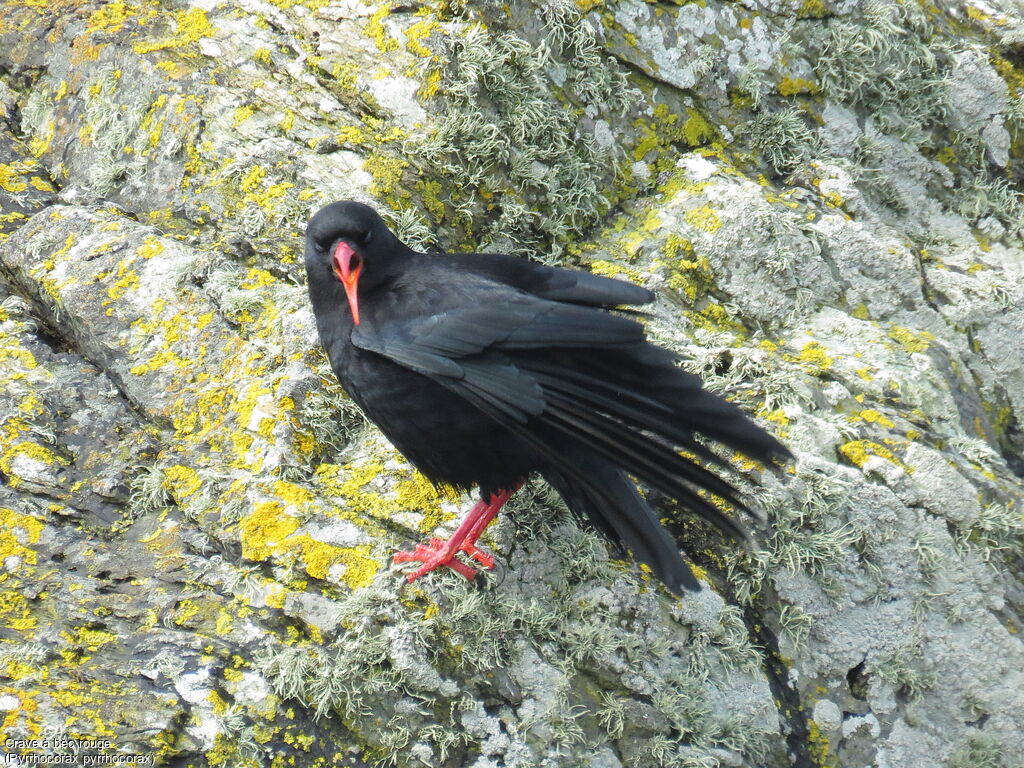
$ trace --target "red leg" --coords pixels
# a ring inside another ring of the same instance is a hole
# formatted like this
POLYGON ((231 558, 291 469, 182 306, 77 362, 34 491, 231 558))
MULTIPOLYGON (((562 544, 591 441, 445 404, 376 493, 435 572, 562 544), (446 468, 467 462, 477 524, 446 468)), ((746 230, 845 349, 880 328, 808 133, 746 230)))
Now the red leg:
POLYGON ((522 481, 511 488, 492 495, 489 500, 481 500, 472 508, 451 538, 447 542, 433 537, 428 544, 418 544, 413 551, 400 551, 393 556, 393 563, 422 562, 422 566, 408 575, 407 579, 410 583, 425 574, 442 566, 448 567, 464 576, 469 581, 477 575, 475 569, 456 558, 458 552, 462 551, 486 569, 493 568, 494 562, 492 557, 476 547, 476 541, 506 502, 521 487, 522 481))

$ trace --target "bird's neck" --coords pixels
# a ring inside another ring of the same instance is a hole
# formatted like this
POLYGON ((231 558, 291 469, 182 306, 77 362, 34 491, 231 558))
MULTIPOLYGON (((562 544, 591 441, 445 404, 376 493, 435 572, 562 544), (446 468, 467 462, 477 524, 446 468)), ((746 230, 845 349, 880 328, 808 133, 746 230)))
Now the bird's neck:
POLYGON ((344 288, 333 274, 327 274, 320 279, 308 281, 308 290, 322 346, 329 351, 340 341, 347 341, 353 326, 353 321, 344 288))

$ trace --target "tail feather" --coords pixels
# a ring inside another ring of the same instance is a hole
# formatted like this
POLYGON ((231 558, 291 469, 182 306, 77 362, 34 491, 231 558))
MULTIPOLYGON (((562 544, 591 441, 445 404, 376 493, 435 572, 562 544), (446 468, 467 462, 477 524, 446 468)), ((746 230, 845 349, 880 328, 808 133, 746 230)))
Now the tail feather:
MULTIPOLYGON (((671 419, 681 429, 695 432, 725 445, 734 451, 769 465, 775 459, 786 460, 792 456, 780 442, 756 424, 732 403, 703 387, 699 377, 682 370, 675 365, 676 356, 664 349, 644 344, 631 346, 618 355, 593 356, 585 358, 584 363, 590 370, 590 382, 600 381, 619 390, 638 390, 645 396, 668 407, 672 413, 671 419)), ((652 423, 644 427, 659 432, 659 424, 652 423)))
POLYGON ((545 472, 545 478, 559 493, 573 512, 588 519, 611 540, 619 542, 631 551, 635 559, 647 565, 660 580, 674 593, 681 595, 687 590, 697 591, 700 587, 690 568, 681 557, 678 546, 652 510, 623 472, 607 462, 590 459, 587 473, 564 474, 559 471, 545 472))
POLYGON ((691 511, 710 521, 727 534, 740 541, 746 541, 749 535, 740 525, 717 509, 711 501, 698 495, 690 485, 700 488, 713 487, 715 492, 737 507, 744 508, 729 485, 713 474, 713 483, 703 482, 705 476, 711 473, 672 451, 612 420, 581 410, 569 410, 550 401, 545 413, 551 426, 583 443, 603 457, 626 470, 666 495, 676 499, 691 511))
POLYGON ((788 450, 772 436, 749 419, 738 407, 704 388, 699 377, 675 366, 676 356, 665 350, 643 343, 599 356, 582 354, 567 361, 565 355, 549 361, 532 360, 525 366, 610 399, 616 404, 605 411, 621 419, 620 409, 627 404, 644 414, 636 427, 662 436, 668 441, 720 466, 728 465, 693 438, 698 434, 765 464, 791 457, 788 450))
POLYGON ((695 439, 693 430, 680 422, 679 416, 668 406, 628 391, 624 392, 601 382, 590 382, 579 384, 572 380, 545 372, 532 371, 545 389, 574 399, 592 409, 611 415, 636 429, 658 435, 668 443, 686 450, 698 456, 703 460, 725 468, 731 468, 729 463, 695 439))
POLYGON ((734 489, 723 479, 673 449, 673 445, 656 435, 649 435, 631 428, 629 424, 601 412, 592 410, 556 393, 545 392, 548 403, 545 415, 580 429, 585 443, 595 448, 600 445, 611 454, 610 459, 621 459, 624 468, 656 484, 659 477, 663 478, 661 484, 688 490, 680 481, 684 480, 697 487, 711 491, 742 507, 742 503, 735 495, 734 489))
POLYGON ((575 512, 588 518, 610 541, 626 546, 674 592, 700 588, 673 539, 633 484, 631 476, 680 503, 685 510, 703 518, 737 541, 747 542, 748 534, 742 525, 720 509, 708 494, 713 494, 737 508, 746 509, 732 483, 707 468, 715 465, 733 470, 733 465, 702 442, 707 439, 771 466, 773 461, 791 456, 784 446, 731 403, 704 389, 699 378, 678 368, 675 355, 644 343, 605 347, 596 355, 589 349, 564 348, 549 353, 532 347, 526 355, 514 350, 504 351, 501 363, 519 370, 533 386, 527 391, 543 405, 523 414, 520 380, 471 375, 446 382, 533 448, 544 460, 541 472, 575 512), (515 397, 517 411, 490 400, 515 397))
POLYGON ((728 535, 745 542, 748 538, 747 531, 699 491, 713 493, 739 509, 747 509, 730 482, 707 469, 708 464, 733 469, 732 465, 697 439, 700 435, 766 464, 790 455, 784 447, 733 404, 704 389, 699 378, 676 367, 673 354, 649 345, 633 345, 598 356, 563 352, 557 357, 536 356, 519 362, 540 384, 546 406, 539 420, 660 492, 679 501, 686 509, 708 520, 728 535))

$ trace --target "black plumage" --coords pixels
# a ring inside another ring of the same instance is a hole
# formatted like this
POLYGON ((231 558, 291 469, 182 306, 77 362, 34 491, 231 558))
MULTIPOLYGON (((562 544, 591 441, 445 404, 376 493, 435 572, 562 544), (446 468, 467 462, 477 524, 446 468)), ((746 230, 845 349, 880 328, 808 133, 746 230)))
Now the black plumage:
POLYGON ((486 566, 491 560, 474 546, 477 535, 526 476, 538 472, 562 495, 569 508, 646 564, 674 592, 698 587, 675 542, 630 480, 632 475, 739 540, 744 530, 699 491, 704 490, 742 506, 730 484, 688 456, 698 456, 705 465, 729 466, 695 438, 700 435, 764 463, 788 457, 787 449, 734 406, 702 388, 699 378, 678 368, 674 354, 646 342, 642 324, 613 308, 651 302, 655 296, 642 287, 584 272, 549 267, 503 254, 418 254, 399 241, 370 206, 341 201, 322 208, 308 223, 305 258, 309 292, 321 340, 342 386, 393 443, 430 481, 464 490, 479 486, 482 499, 449 542, 435 540, 395 559, 424 563, 409 579, 444 564, 470 577, 475 572, 454 557, 461 550, 486 566))

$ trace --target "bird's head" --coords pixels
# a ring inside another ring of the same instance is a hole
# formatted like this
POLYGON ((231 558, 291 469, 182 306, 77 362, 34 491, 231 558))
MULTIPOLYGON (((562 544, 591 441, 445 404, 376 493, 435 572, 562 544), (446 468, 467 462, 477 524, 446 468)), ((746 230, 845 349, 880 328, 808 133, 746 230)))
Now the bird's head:
POLYGON ((365 292, 386 279, 390 272, 389 267, 401 256, 410 251, 397 239, 374 209, 364 204, 352 201, 342 201, 329 204, 321 209, 312 217, 307 226, 305 256, 307 275, 312 290, 315 282, 326 279, 339 281, 344 288, 355 325, 360 323, 358 298, 360 292, 365 292))

